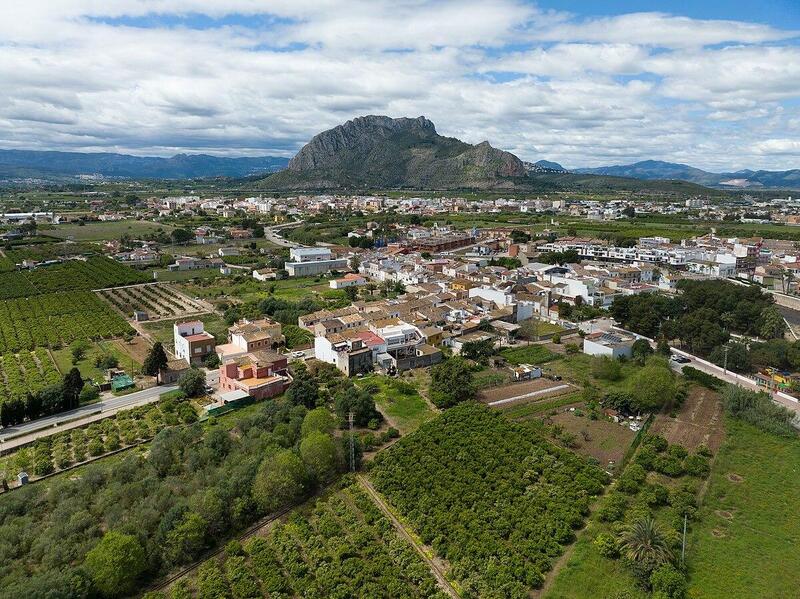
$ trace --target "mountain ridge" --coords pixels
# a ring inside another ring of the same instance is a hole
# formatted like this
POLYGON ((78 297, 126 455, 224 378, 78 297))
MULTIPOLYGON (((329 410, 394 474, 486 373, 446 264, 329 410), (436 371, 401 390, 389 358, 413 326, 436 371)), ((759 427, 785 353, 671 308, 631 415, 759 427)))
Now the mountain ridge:
POLYGON ((288 158, 270 156, 229 158, 202 154, 177 154, 169 158, 141 156, 106 152, 93 153, 27 150, 0 150, 0 178, 27 177, 31 178, 76 177, 88 175, 137 179, 183 179, 217 177, 242 177, 273 172, 288 165, 288 158))
POLYGON ((450 189, 470 188, 485 189, 514 189, 527 173, 522 161, 511 153, 494 148, 486 141, 473 145, 454 138, 438 135, 433 123, 423 116, 415 118, 393 118, 381 115, 370 115, 355 118, 314 136, 292 159, 286 169, 263 180, 264 186, 275 189, 331 189, 364 187, 450 189))
POLYGON ((716 173, 696 168, 689 165, 656 160, 645 160, 630 164, 574 169, 570 172, 582 174, 628 177, 644 180, 681 180, 702 185, 730 189, 766 188, 785 189, 800 189, 800 169, 792 169, 783 171, 753 170, 747 169, 731 172, 716 173))

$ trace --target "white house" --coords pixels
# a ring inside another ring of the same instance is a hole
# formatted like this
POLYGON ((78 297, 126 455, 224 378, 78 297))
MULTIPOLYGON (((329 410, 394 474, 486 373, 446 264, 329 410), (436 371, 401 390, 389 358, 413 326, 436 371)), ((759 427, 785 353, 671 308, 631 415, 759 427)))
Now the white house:
POLYGON ((590 355, 599 356, 606 356, 615 359, 622 357, 630 358, 632 354, 632 347, 635 340, 634 337, 614 332, 605 332, 599 331, 585 336, 583 344, 583 352, 590 355))

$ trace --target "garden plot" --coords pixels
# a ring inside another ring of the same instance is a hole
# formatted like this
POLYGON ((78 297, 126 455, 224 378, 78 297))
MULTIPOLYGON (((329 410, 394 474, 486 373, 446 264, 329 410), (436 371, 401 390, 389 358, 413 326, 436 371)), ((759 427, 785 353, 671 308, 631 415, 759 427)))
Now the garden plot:
POLYGON ((479 399, 488 405, 494 407, 503 407, 515 404, 524 403, 574 391, 575 387, 565 382, 539 378, 533 380, 485 390, 479 394, 479 399))
POLYGON ((35 352, 23 351, 18 354, 8 353, 0 356, 0 403, 14 399, 24 400, 28 392, 37 392, 46 387, 60 382, 61 377, 46 349, 38 347, 35 352))
POLYGON ((675 418, 665 414, 658 414, 650 430, 651 433, 664 436, 670 444, 679 444, 694 452, 700 445, 704 445, 715 452, 720 448, 724 437, 724 413, 722 401, 718 393, 699 386, 693 386, 675 418))
POLYGON ((207 312, 207 308, 202 304, 191 299, 170 286, 159 283, 146 284, 98 290, 99 295, 114 306, 128 318, 132 318, 135 311, 142 311, 147 313, 150 320, 179 317, 207 312))

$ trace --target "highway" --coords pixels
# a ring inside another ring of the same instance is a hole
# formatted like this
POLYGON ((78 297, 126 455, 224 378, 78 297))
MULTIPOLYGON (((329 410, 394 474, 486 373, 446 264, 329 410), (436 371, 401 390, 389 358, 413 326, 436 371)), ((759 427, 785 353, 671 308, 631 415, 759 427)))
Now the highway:
POLYGON ((272 226, 264 228, 265 234, 265 239, 274 244, 284 247, 291 248, 304 247, 303 245, 286 239, 279 235, 279 231, 285 228, 289 228, 301 225, 304 221, 297 221, 299 222, 272 226))

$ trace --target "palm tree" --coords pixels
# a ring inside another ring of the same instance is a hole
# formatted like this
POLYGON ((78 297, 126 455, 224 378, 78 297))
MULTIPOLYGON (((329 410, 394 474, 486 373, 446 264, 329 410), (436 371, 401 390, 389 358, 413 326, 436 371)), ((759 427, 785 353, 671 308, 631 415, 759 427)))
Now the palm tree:
POLYGON ((634 562, 656 566, 669 562, 674 558, 667 539, 662 529, 651 516, 646 516, 634 522, 626 528, 621 537, 621 548, 627 558, 634 562))

